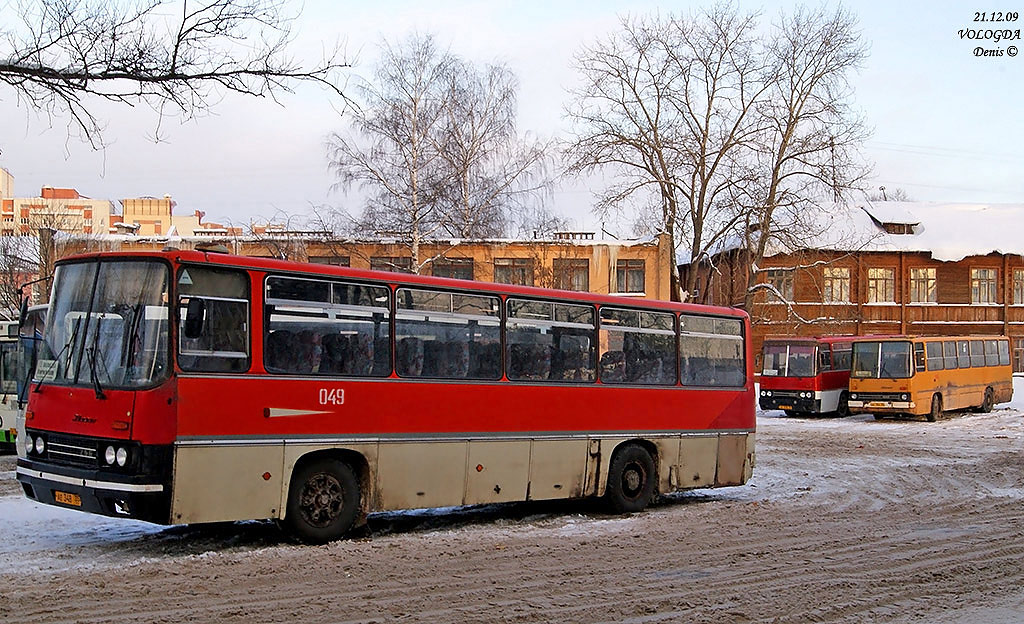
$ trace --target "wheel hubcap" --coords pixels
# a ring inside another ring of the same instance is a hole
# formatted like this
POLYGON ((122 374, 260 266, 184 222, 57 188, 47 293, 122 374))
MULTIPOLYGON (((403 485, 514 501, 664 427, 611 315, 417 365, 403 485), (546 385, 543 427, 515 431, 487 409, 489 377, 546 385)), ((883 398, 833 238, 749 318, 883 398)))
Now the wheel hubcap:
POLYGON ((305 483, 299 500, 299 510, 304 520, 313 526, 320 528, 326 527, 339 517, 343 506, 343 497, 344 491, 339 481, 334 477, 328 474, 321 473, 313 476, 305 483))
POLYGON ((623 494, 630 498, 636 498, 641 493, 645 479, 645 472, 642 466, 638 464, 630 464, 623 472, 622 484, 623 494))

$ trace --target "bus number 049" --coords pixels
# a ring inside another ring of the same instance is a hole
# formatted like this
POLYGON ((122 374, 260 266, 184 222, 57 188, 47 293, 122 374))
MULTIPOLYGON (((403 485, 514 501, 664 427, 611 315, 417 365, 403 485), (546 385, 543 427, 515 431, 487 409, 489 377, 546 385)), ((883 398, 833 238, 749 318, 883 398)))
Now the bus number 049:
POLYGON ((319 392, 319 400, 321 405, 342 405, 344 402, 344 389, 340 388, 321 388, 319 392))

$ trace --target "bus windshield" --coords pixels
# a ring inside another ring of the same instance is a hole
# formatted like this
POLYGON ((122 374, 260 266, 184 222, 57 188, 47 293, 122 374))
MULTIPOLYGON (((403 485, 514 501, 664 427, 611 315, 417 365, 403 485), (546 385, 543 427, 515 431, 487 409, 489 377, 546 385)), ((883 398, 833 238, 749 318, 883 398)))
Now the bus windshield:
POLYGON ((58 266, 55 272, 53 292, 36 371, 37 379, 65 384, 93 386, 99 393, 102 388, 130 388, 145 387, 165 377, 168 372, 168 267, 161 262, 134 260, 114 262, 82 262, 58 266))
POLYGON ((880 342, 856 342, 853 346, 853 361, 851 375, 857 378, 882 378, 886 379, 907 378, 911 377, 911 343, 902 341, 884 341, 880 342))
POLYGON ((815 360, 814 356, 815 348, 813 344, 802 343, 798 344, 774 343, 769 343, 764 346, 764 367, 761 375, 777 377, 811 377, 815 375, 815 360))

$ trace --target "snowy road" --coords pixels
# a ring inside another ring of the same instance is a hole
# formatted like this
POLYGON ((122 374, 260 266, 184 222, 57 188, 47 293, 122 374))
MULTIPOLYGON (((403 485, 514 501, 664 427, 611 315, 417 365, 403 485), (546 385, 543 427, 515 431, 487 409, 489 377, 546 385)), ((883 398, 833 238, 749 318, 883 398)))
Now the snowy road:
POLYGON ((431 621, 520 622, 920 622, 998 624, 1024 621, 1024 391, 1018 378, 1017 401, 990 414, 957 414, 934 423, 869 419, 787 419, 774 412, 759 417, 756 476, 748 486, 678 495, 640 514, 616 518, 577 503, 496 506, 445 513, 385 514, 372 519, 369 539, 354 539, 315 548, 287 544, 269 522, 174 529, 101 518, 36 505, 19 497, 10 458, 0 459, 0 511, 5 539, 0 545, 0 586, 6 599, 0 619, 6 622, 262 621, 347 622, 431 621))

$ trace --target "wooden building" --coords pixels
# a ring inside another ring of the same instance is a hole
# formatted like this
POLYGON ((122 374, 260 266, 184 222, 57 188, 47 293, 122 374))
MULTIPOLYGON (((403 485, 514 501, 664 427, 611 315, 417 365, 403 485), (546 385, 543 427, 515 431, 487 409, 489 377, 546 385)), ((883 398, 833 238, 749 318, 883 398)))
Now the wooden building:
MULTIPOLYGON (((821 236, 808 238, 806 248, 773 252, 757 266, 752 309, 754 347, 758 354, 765 335, 915 334, 920 335, 1009 335, 1015 371, 1024 371, 1024 205, 991 205, 891 202, 876 202, 838 209, 821 236)), ((680 266, 681 274, 696 270, 707 288, 706 301, 720 305, 742 305, 748 289, 749 256, 743 249, 724 249, 709 263, 680 266)))

